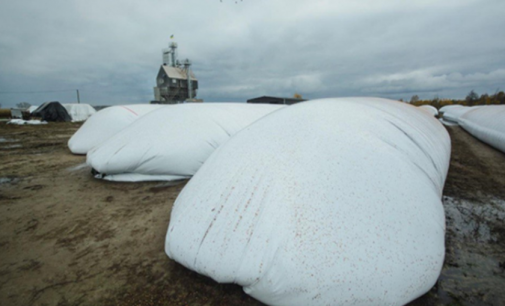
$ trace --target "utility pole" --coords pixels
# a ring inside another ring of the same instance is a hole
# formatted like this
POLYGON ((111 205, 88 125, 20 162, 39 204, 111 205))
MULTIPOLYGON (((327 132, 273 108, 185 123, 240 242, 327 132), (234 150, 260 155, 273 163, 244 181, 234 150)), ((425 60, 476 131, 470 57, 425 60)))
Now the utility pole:
POLYGON ((79 90, 77 89, 76 91, 77 95, 77 100, 79 105, 80 101, 79 90))

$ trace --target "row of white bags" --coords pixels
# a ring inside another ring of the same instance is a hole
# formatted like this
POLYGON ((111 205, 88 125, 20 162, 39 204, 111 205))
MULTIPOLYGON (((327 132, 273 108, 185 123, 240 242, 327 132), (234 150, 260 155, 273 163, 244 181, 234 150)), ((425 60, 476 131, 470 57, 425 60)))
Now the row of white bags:
POLYGON ((505 105, 482 105, 469 107, 460 105, 451 105, 441 108, 440 110, 443 114, 443 119, 452 122, 459 124, 463 128, 475 137, 484 142, 504 152, 505 152, 505 105))
POLYGON ((215 151, 186 186, 174 204, 167 234, 165 250, 168 256, 192 270, 224 283, 236 283, 243 286, 246 293, 269 305, 403 305, 427 292, 436 282, 444 260, 444 239, 445 221, 441 197, 450 157, 450 139, 444 127, 429 113, 407 104, 389 100, 369 98, 341 98, 309 101, 284 108, 261 119, 242 130, 215 151))
POLYGON ((108 108, 92 116, 69 142, 69 147, 88 154, 88 162, 104 179, 128 181, 179 179, 196 174, 181 193, 174 206, 166 240, 166 251, 169 256, 187 267, 221 282, 233 282, 242 285, 248 294, 270 305, 402 305, 428 291, 438 278, 444 257, 444 214, 440 200, 449 161, 450 143, 446 130, 428 112, 397 101, 369 98, 315 100, 284 108, 271 105, 225 104, 192 104, 161 106, 144 105, 108 108))
POLYGON ((456 107, 452 107, 448 109, 443 112, 443 119, 451 122, 458 123, 458 120, 460 116, 471 110, 471 108, 469 107, 462 106, 458 106, 456 107))
POLYGON ((175 180, 191 177, 216 148, 242 129, 262 117, 284 106, 263 104, 257 105, 238 103, 211 103, 207 104, 185 104, 162 106, 141 105, 112 107, 104 110, 89 119, 77 133, 69 140, 69 146, 74 153, 87 153, 87 163, 97 172, 97 176, 106 180, 119 181, 175 180))
POLYGON ((459 125, 475 137, 505 153, 505 105, 490 105, 488 106, 484 106, 472 109, 459 117, 458 120, 459 125))

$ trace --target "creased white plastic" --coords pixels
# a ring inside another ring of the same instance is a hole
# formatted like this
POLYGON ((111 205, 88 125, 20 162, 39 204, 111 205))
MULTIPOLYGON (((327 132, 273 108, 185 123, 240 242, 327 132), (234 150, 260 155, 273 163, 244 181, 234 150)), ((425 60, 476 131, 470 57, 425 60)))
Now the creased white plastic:
POLYGON ((446 105, 440 108, 439 111, 441 113, 442 113, 450 109, 451 108, 456 107, 460 107, 463 105, 457 104, 454 104, 450 105, 446 105))
POLYGON ((450 140, 446 130, 433 116, 405 103, 377 98, 342 98, 309 101, 290 106, 259 120, 240 132, 215 151, 186 186, 174 204, 167 233, 165 249, 169 257, 189 268, 223 283, 236 283, 243 286, 246 293, 269 305, 315 306, 320 305, 403 305, 425 293, 435 284, 443 264, 445 220, 441 197, 450 158, 450 140))
POLYGON ((442 118, 439 119, 439 120, 443 125, 448 126, 458 126, 458 123, 455 123, 451 121, 447 121, 442 118))
POLYGON ((129 105, 108 107, 92 115, 70 139, 68 142, 68 146, 71 152, 75 154, 86 154, 90 149, 106 140, 132 123, 142 116, 152 111, 167 106, 143 104, 137 105, 129 105))
POLYGON ((458 120, 460 116, 464 115, 464 114, 472 109, 471 107, 463 106, 455 106, 445 110, 443 113, 443 118, 444 120, 453 122, 458 123, 458 120))
POLYGON ((153 181, 171 181, 182 180, 190 178, 190 176, 166 175, 148 175, 136 173, 127 173, 123 174, 109 175, 103 177, 97 176, 105 180, 112 181, 130 182, 153 181))
POLYGON ((72 117, 72 122, 79 122, 87 120, 91 116, 96 113, 96 111, 91 105, 87 104, 62 104, 65 109, 66 109, 68 114, 72 117))
POLYGON ((240 130, 262 117, 285 106, 264 104, 228 103, 191 103, 168 106, 146 115, 89 152, 87 156, 87 163, 102 175, 105 179, 119 181, 170 180, 191 177, 214 151, 219 146, 240 130))
POLYGON ((487 106, 483 106, 472 110, 459 117, 459 125, 475 137, 505 153, 505 105, 491 105, 487 106))
POLYGON ((418 107, 423 110, 428 112, 434 116, 438 116, 438 112, 437 108, 433 107, 435 106, 427 105, 422 105, 418 107))

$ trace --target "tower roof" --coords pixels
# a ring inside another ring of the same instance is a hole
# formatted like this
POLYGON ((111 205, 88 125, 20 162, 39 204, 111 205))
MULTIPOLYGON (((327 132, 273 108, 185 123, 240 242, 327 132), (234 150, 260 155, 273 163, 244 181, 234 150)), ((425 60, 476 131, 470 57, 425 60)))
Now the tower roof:
MULTIPOLYGON (((180 79, 187 80, 187 75, 186 70, 182 69, 183 68, 174 67, 166 65, 162 65, 161 67, 168 77, 176 79, 180 79)), ((190 76, 191 80, 196 81, 197 81, 196 77, 192 71, 190 71, 190 76)))

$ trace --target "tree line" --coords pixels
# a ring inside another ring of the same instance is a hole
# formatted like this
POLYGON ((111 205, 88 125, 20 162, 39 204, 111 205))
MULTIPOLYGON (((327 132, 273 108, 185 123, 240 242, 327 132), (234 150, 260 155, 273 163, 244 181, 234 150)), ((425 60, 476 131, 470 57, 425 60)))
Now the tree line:
POLYGON ((444 106, 449 105, 453 105, 457 104, 465 106, 486 105, 494 105, 505 104, 505 94, 502 90, 491 95, 485 93, 479 96, 473 89, 465 98, 460 100, 454 99, 441 99, 436 96, 436 97, 430 100, 421 100, 417 95, 413 95, 409 103, 416 106, 425 105, 432 105, 438 109, 444 106))

